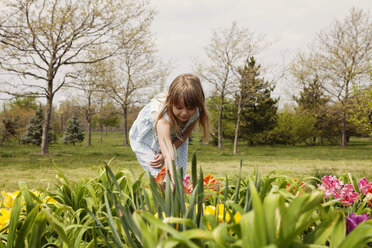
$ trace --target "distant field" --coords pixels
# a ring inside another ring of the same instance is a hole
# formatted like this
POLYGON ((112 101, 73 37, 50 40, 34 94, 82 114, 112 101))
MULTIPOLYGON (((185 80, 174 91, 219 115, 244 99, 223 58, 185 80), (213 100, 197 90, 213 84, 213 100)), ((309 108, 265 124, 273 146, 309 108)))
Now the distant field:
MULTIPOLYGON (((224 142, 224 147, 221 151, 215 146, 201 144, 195 134, 189 148, 189 163, 193 153, 197 153, 198 166, 202 166, 204 174, 209 173, 217 176, 234 175, 238 174, 241 158, 243 162, 243 174, 250 174, 256 166, 261 174, 266 174, 273 170, 277 170, 298 177, 316 174, 340 174, 346 172, 359 176, 365 176, 372 180, 372 139, 362 138, 352 138, 348 147, 344 148, 337 146, 249 146, 244 144, 240 145, 236 157, 232 153, 232 143, 224 142)), ((17 190, 19 181, 25 181, 30 188, 45 187, 53 187, 57 170, 55 165, 59 167, 68 178, 76 180, 82 177, 92 177, 97 175, 98 166, 114 158, 111 164, 114 171, 131 167, 137 176, 143 171, 130 148, 122 145, 122 133, 110 133, 103 137, 103 143, 99 142, 99 133, 93 133, 92 146, 88 147, 85 142, 74 146, 69 146, 61 144, 54 144, 50 146, 51 155, 44 156, 38 155, 40 148, 32 145, 26 146, 16 144, 6 145, 0 148, 0 165, 1 171, 0 190, 12 191, 17 190)))

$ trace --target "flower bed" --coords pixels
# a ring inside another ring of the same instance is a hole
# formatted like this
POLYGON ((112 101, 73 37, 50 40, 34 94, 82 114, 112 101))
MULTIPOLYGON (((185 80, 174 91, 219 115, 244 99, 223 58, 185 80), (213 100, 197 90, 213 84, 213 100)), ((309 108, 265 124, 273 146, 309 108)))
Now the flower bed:
POLYGON ((262 177, 257 174, 244 178, 216 178, 212 175, 203 175, 202 170, 197 174, 195 158, 192 165, 192 173, 183 178, 181 170, 175 170, 174 185, 170 185, 167 174, 163 170, 158 176, 147 181, 144 174, 136 177, 124 169, 114 174, 108 166, 100 167, 98 177, 73 182, 67 179, 63 174, 59 172, 56 192, 41 191, 33 192, 27 189, 26 185, 22 184, 19 192, 12 193, 2 192, 3 200, 0 207, 0 247, 45 247, 49 246, 68 247, 251 247, 371 247, 372 235, 372 220, 370 220, 372 203, 372 183, 365 178, 357 179, 348 174, 338 178, 329 175, 319 179, 311 177, 299 179, 273 173, 262 177))

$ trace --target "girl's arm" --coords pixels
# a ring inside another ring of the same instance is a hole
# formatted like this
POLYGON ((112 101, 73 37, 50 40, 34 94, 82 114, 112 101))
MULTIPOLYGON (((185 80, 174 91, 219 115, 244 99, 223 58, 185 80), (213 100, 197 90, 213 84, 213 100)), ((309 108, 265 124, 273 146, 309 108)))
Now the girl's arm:
MULTIPOLYGON (((186 129, 182 137, 182 140, 181 140, 177 138, 174 139, 173 144, 176 148, 177 149, 183 144, 190 135, 197 122, 196 120, 195 122, 191 123, 186 129)), ((154 168, 160 168, 163 166, 164 162, 164 158, 162 154, 160 153, 156 155, 152 161, 150 161, 150 165, 154 168)), ((173 150, 173 145, 172 148, 173 150)))
POLYGON ((175 155, 172 142, 171 139, 171 129, 170 125, 166 119, 162 118, 157 122, 156 132, 157 130, 158 139, 160 148, 166 165, 170 173, 171 179, 173 181, 174 176, 173 170, 172 163, 175 159, 175 155))
POLYGON ((187 127, 182 137, 182 140, 181 140, 177 138, 173 141, 173 143, 177 149, 185 142, 190 135, 195 126, 196 126, 197 120, 196 120, 187 127))

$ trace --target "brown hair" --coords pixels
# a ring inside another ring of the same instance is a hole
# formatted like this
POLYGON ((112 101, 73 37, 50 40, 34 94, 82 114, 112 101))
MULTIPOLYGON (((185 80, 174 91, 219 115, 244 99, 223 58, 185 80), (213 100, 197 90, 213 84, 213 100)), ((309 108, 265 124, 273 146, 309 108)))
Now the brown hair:
POLYGON ((188 108, 198 108, 199 112, 199 126, 203 132, 203 142, 207 141, 209 137, 209 131, 210 127, 208 111, 207 111, 205 103, 205 97, 203 89, 199 78, 192 74, 186 73, 178 76, 174 79, 170 86, 166 100, 164 105, 158 116, 156 123, 167 113, 169 117, 177 138, 182 139, 181 137, 182 135, 180 126, 177 123, 176 118, 172 110, 172 106, 179 104, 180 99, 183 99, 184 105, 188 108))

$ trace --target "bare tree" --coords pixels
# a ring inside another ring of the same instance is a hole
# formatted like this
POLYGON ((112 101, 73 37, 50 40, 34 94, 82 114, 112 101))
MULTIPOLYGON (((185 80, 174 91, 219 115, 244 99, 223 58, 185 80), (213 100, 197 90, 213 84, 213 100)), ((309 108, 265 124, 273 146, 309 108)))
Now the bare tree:
POLYGON ((239 80, 238 67, 242 65, 246 59, 257 54, 269 44, 264 44, 262 35, 256 35, 243 27, 239 27, 235 21, 229 28, 223 28, 218 30, 214 30, 210 43, 205 49, 207 61, 195 60, 194 70, 198 75, 212 85, 219 98, 215 104, 219 111, 218 130, 218 147, 222 150, 222 114, 225 101, 225 97, 230 96, 238 89, 239 80))
POLYGON ((58 90, 66 85, 66 75, 73 70, 72 66, 79 64, 85 64, 94 63, 112 56, 119 50, 122 43, 116 42, 115 38, 120 34, 129 43, 142 27, 142 22, 136 22, 143 13, 148 11, 152 12, 147 6, 147 0, 133 0, 127 1, 115 0, 111 1, 101 0, 70 0, 66 1, 52 0, 8 0, 7 7, 0 10, 0 57, 1 69, 11 75, 16 75, 10 84, 3 83, 2 91, 14 95, 25 95, 36 92, 40 97, 46 97, 46 107, 41 149, 41 153, 46 155, 49 151, 47 138, 51 115, 53 98, 58 90), (100 47, 104 53, 92 60, 88 60, 86 54, 100 47))
POLYGON ((82 70, 77 73, 77 74, 73 76, 75 79, 70 85, 75 88, 79 90, 80 95, 76 96, 76 102, 88 125, 88 146, 92 146, 91 145, 92 118, 95 112, 95 108, 96 106, 95 101, 95 97, 98 93, 99 89, 97 88, 96 83, 102 76, 102 72, 98 61, 97 63, 83 66, 82 70))
POLYGON ((161 62, 155 55, 155 44, 152 39, 152 35, 149 30, 144 30, 144 32, 136 39, 125 45, 122 53, 111 60, 110 71, 104 75, 106 79, 102 82, 101 86, 110 97, 120 106, 122 113, 124 122, 123 143, 125 146, 129 145, 128 136, 128 109, 131 105, 144 102, 159 91, 168 74, 169 66, 161 62), (150 86, 152 89, 148 90, 150 86))
POLYGON ((107 135, 107 130, 108 126, 113 126, 113 127, 119 124, 119 120, 118 111, 111 99, 106 97, 106 92, 105 94, 104 92, 99 94, 97 107, 95 117, 96 121, 97 120, 99 128, 100 128, 100 142, 103 142, 103 128, 105 125, 106 131, 106 137, 107 135))
POLYGON ((347 124, 347 120, 346 116, 350 103, 351 90, 356 83, 369 83, 368 76, 372 69, 371 65, 372 53, 372 22, 369 14, 360 9, 352 8, 348 16, 342 21, 336 20, 331 24, 329 28, 318 33, 314 42, 311 47, 311 51, 307 53, 299 53, 292 67, 292 72, 298 82, 303 83, 315 78, 319 80, 325 92, 336 102, 342 105, 341 120, 341 146, 347 146, 348 140, 346 128, 347 124))

